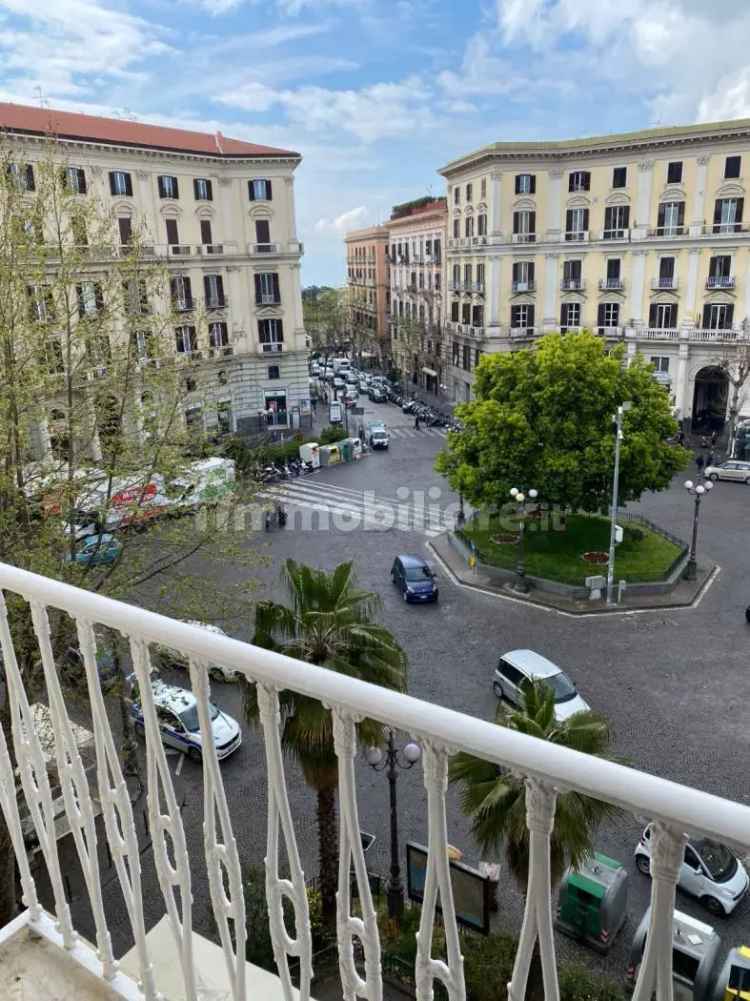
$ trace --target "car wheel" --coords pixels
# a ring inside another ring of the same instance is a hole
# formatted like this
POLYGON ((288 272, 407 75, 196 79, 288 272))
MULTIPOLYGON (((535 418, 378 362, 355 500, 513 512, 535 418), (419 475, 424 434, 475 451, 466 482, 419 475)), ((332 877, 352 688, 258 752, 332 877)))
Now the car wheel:
POLYGON ((224 681, 224 674, 222 670, 218 667, 213 667, 208 670, 209 678, 213 681, 224 681))
POLYGON ((188 748, 187 755, 190 760, 196 763, 202 763, 202 752, 196 747, 192 746, 188 748))
POLYGON ((749 477, 745 479, 745 485, 750 485, 750 477, 749 477))
POLYGON ((709 475, 709 479, 714 482, 718 481, 719 477, 717 473, 713 473, 709 475))
POLYGON ((723 905, 717 898, 710 896, 701 897, 701 902, 706 909, 714 916, 726 916, 726 912, 723 905))
POLYGON ((645 875, 650 875, 650 859, 646 855, 638 854, 636 857, 636 865, 639 871, 645 875))
POLYGON ((495 681, 493 684, 493 690, 497 698, 500 700, 504 699, 504 693, 502 687, 499 682, 495 681))

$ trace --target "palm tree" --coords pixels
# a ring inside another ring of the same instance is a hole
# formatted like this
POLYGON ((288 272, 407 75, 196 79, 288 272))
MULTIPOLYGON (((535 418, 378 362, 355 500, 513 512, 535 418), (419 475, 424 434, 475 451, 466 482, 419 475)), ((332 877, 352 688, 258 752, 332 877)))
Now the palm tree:
MULTIPOLYGON (((406 691, 407 657, 388 629, 371 621, 381 603, 377 595, 357 588, 351 562, 342 563, 331 573, 301 565, 290 559, 284 565, 282 578, 289 595, 289 605, 268 601, 259 603, 256 610, 254 644, 362 680, 399 691, 406 691)), ((319 870, 323 914, 327 920, 334 920, 338 861, 338 835, 336 821, 337 760, 334 748, 331 714, 319 701, 292 691, 280 693, 282 713, 282 747, 300 763, 306 781, 316 792, 319 847, 319 870)), ((366 747, 383 743, 383 727, 371 719, 358 724, 359 739, 366 747)), ((246 693, 248 719, 258 718, 252 690, 248 685, 246 693)))
MULTIPOLYGON (((461 809, 472 820, 472 834, 483 853, 504 851, 508 867, 524 894, 528 883, 529 859, 529 835, 526 823, 525 784, 523 777, 465 753, 460 753, 450 762, 450 781, 461 785, 461 809)), ((590 710, 577 713, 562 722, 555 719, 553 691, 540 679, 527 687, 522 708, 511 711, 499 704, 496 720, 498 724, 550 743, 608 759, 613 757, 609 752, 611 734, 606 720, 590 710)), ((550 842, 550 862, 552 890, 556 888, 568 866, 576 867, 592 853, 595 834, 602 821, 618 812, 617 808, 572 790, 557 795, 554 827, 550 842)), ((527 999, 544 996, 538 947, 534 954, 527 987, 527 999)))

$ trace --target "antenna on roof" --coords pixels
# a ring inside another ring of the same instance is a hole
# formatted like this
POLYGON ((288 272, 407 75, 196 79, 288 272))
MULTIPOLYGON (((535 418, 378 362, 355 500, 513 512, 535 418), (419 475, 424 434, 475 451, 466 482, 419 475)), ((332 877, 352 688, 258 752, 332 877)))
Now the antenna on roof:
POLYGON ((40 108, 49 108, 49 101, 45 98, 44 93, 41 86, 37 85, 34 89, 40 108))

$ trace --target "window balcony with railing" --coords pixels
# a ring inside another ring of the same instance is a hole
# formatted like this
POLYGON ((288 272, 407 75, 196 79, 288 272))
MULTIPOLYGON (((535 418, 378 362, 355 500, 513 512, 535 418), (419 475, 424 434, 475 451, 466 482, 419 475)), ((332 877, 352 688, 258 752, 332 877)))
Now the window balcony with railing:
POLYGON ((676 276, 668 276, 664 277, 658 277, 651 280, 651 287, 653 291, 666 290, 676 290, 678 286, 678 280, 676 276))
MULTIPOLYGON (((460 750, 524 779, 529 855, 525 916, 507 995, 524 998, 533 950, 538 947, 548 1000, 559 996, 550 851, 558 795, 572 791, 625 810, 640 825, 651 819, 651 903, 645 951, 634 986, 633 1001, 672 999, 673 913, 688 834, 745 849, 750 841, 750 807, 607 760, 555 745, 449 708, 392 691, 14 567, 0 563, 0 637, 6 685, 8 729, 0 728, 0 803, 11 836, 24 908, 0 933, 0 977, 37 1001, 155 1001, 162 997, 283 1000, 311 998, 313 943, 303 849, 294 830, 309 819, 293 812, 298 774, 286 764, 280 724, 284 692, 300 693, 322 703, 330 714, 340 820, 337 917, 334 945, 340 997, 382 998, 385 961, 364 853, 358 808, 368 785, 358 782, 357 720, 367 718, 411 737, 421 748, 419 769, 424 790, 425 881, 413 971, 418 997, 465 1001, 466 989, 450 867, 448 762, 460 750), (269 793, 248 805, 228 796, 213 730, 210 674, 217 670, 248 682, 258 708, 257 752, 269 793), (176 651, 188 666, 185 683, 192 688, 203 775, 185 812, 177 774, 164 742, 164 726, 153 696, 151 656, 155 646, 176 651), (140 710, 147 767, 143 802, 131 801, 97 661, 97 632, 123 636, 129 664, 142 695, 140 710), (248 935, 243 888, 243 851, 264 859, 268 921, 278 975, 262 971, 244 960, 248 935), (78 637, 81 691, 73 698, 61 682, 50 628, 62 612, 78 637), (48 703, 42 732, 21 657, 28 639, 35 642, 48 703), (91 721, 91 746, 85 755, 77 738, 84 698, 91 721), (17 652, 5 595, 13 599, 13 616, 24 616, 22 646, 17 652), (208 914, 216 945, 194 928, 208 914), (43 863, 32 868, 27 851, 30 835, 43 863), (433 956, 433 924, 440 922, 441 953, 433 956), (148 866, 141 858, 143 836, 151 843, 148 866), (79 895, 71 899, 69 880, 74 879, 79 895)), ((512 336, 528 336, 529 328, 513 328, 512 336)), ((274 425, 286 414, 268 412, 274 425)))
POLYGON ((702 228, 705 235, 730 235, 748 231, 749 227, 739 220, 735 222, 715 223, 711 225, 707 225, 702 228))
POLYGON ((260 346, 262 353, 281 353, 283 350, 283 342, 279 341, 274 341, 270 342, 262 342, 260 346))
POLYGON ((585 280, 581 278, 563 278, 561 281, 561 291, 582 291, 585 287, 585 280))
POLYGON ((166 253, 172 257, 187 257, 192 255, 194 251, 193 247, 190 245, 176 244, 169 244, 166 248, 166 253))
POLYGON ((624 282, 622 278, 618 278, 610 277, 611 278, 600 279, 599 284, 599 289, 602 291, 622 291, 624 288, 624 282))
POLYGON ((706 289, 733 289, 735 286, 735 276, 708 276, 706 280, 706 289))
POLYGON ((475 282, 470 286, 470 290, 475 293, 483 294, 485 290, 485 286, 483 281, 475 282))
POLYGON ((175 311, 181 313, 189 312, 195 310, 195 300, 190 296, 174 299, 172 304, 175 311))
POLYGON ((252 243, 248 245, 248 252, 251 256, 262 255, 273 255, 281 253, 280 244, 273 242, 269 242, 265 243, 252 243))
POLYGON ((517 244, 532 243, 536 242, 536 234, 534 233, 518 232, 520 233, 512 233, 511 242, 517 244))
POLYGON ((626 241, 630 239, 630 230, 626 228, 610 228, 603 230, 601 236, 602 240, 612 241, 610 240, 626 241))
POLYGON ((272 292, 262 293, 256 296, 256 305, 281 305, 281 297, 272 292))
POLYGON ((577 230, 573 231, 566 231, 564 235, 566 242, 588 242, 589 238, 589 231, 585 230, 577 230))
POLYGON ((648 236, 659 238, 671 238, 685 235, 688 229, 683 225, 667 225, 648 229, 648 236))
POLYGON ((536 291, 536 284, 535 280, 512 280, 512 291, 515 293, 531 293, 536 291))
POLYGON ((205 306, 208 311, 222 310, 229 307, 229 300, 226 295, 206 297, 205 302, 205 306))
POLYGON ((221 243, 202 244, 195 247, 196 254, 206 256, 222 256, 230 254, 236 254, 238 250, 238 246, 235 242, 225 241, 221 243))

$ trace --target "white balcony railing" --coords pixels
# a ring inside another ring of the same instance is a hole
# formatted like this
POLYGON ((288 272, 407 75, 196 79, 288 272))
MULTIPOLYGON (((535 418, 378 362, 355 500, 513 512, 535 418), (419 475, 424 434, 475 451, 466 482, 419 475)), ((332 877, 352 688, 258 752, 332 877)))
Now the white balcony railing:
POLYGON ((706 281, 706 288, 711 289, 727 289, 735 287, 735 278, 732 276, 709 276, 706 281))
POLYGON ((535 280, 514 280, 512 283, 512 291, 518 293, 527 293, 534 292, 536 288, 535 280))
POLYGON ((675 290, 678 284, 676 276, 669 276, 667 277, 659 277, 652 279, 651 286, 652 290, 675 290))
POLYGON ((578 230, 574 231, 565 231, 564 238, 566 242, 588 242, 589 238, 589 231, 581 231, 578 230))
POLYGON ((706 329, 695 328, 688 330, 688 340, 698 342, 732 342, 746 339, 742 331, 732 328, 706 329))
POLYGON ((277 997, 292 998, 290 961, 299 968, 300 998, 310 998, 312 940, 305 880, 293 822, 280 730, 280 691, 303 693, 329 707, 338 766, 340 837, 337 938, 339 970, 345 997, 383 998, 379 932, 360 836, 355 765, 357 751, 356 720, 366 717, 409 734, 421 744, 428 852, 420 931, 416 939, 415 977, 419 999, 431 998, 438 982, 449 1001, 465 1001, 466 992, 449 868, 447 794, 448 758, 459 749, 525 777, 530 859, 524 923, 507 996, 523 999, 534 945, 538 940, 547 1000, 558 997, 549 850, 558 790, 573 791, 618 806, 640 819, 653 820, 650 924, 632 1001, 672 999, 672 925, 675 897, 687 836, 705 836, 743 850, 750 841, 750 808, 646 773, 545 742, 477 718, 372 685, 0 563, 0 634, 11 730, 0 730, 0 803, 11 833, 26 910, 13 927, 27 926, 59 950, 60 962, 78 962, 121 998, 158 1001, 158 973, 167 959, 154 951, 146 929, 145 911, 154 912, 154 893, 142 881, 136 823, 97 671, 97 627, 104 626, 125 638, 142 697, 147 767, 147 810, 158 888, 180 971, 190 1000, 202 996, 197 952, 192 935, 195 885, 188 840, 151 690, 151 644, 161 644, 184 654, 197 707, 203 750, 203 858, 208 875, 206 892, 220 938, 228 1001, 247 1001, 245 950, 247 935, 238 839, 212 735, 209 707, 209 664, 239 673, 255 687, 268 783, 268 817, 265 856, 270 931, 280 979, 277 997), (76 931, 55 831, 52 793, 45 755, 16 655, 4 594, 23 598, 38 645, 54 739, 46 743, 62 787, 65 815, 81 865, 93 921, 93 946, 76 931), (91 784, 73 734, 79 705, 67 705, 55 661, 48 610, 65 612, 76 631, 92 720, 96 777, 91 784), (134 948, 140 987, 117 967, 106 911, 99 836, 111 855, 134 948), (25 803, 39 841, 52 913, 44 909, 27 856, 19 806, 25 803), (432 956, 432 929, 439 910, 444 940, 444 959, 432 956), (290 937, 284 919, 285 902, 294 913, 295 938, 290 937), (22 795, 17 798, 9 743, 15 754, 22 795), (101 836, 95 822, 94 796, 104 813, 101 836), (358 895, 356 910, 352 902, 352 871, 358 895))
POLYGON ((599 289, 603 291, 618 290, 622 290, 624 287, 624 283, 622 278, 607 278, 599 280, 599 289))
POLYGON ((585 289, 585 281, 580 278, 565 278, 561 280, 561 291, 579 291, 585 289))
POLYGON ((522 232, 520 233, 513 233, 511 238, 512 242, 519 244, 536 242, 536 233, 528 233, 522 232))
POLYGON ((638 328, 635 335, 639 338, 649 340, 677 340, 679 336, 679 331, 675 328, 638 328))

